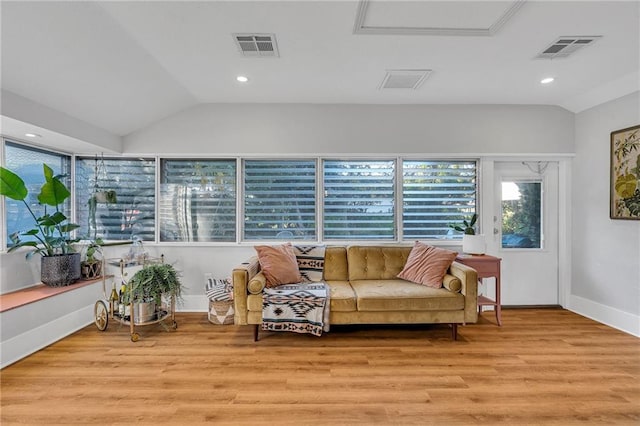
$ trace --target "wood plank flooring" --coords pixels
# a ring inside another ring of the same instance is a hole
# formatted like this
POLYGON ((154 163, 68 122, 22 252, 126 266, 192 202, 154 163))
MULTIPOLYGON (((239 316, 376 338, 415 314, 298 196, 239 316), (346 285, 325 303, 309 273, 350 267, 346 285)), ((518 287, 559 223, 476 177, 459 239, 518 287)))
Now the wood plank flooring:
POLYGON ((479 323, 460 327, 458 341, 450 341, 450 329, 444 325, 396 327, 336 327, 321 337, 294 334, 261 332, 260 341, 253 343, 252 327, 210 325, 203 313, 177 314, 178 331, 166 332, 156 325, 137 328, 142 339, 132 344, 127 328, 111 324, 105 333, 90 326, 1 371, 1 425, 17 424, 169 424, 176 425, 223 424, 270 425, 413 424, 425 425, 472 424, 640 424, 640 339, 561 309, 520 309, 503 311, 503 327, 496 327, 493 312, 485 312, 479 323))

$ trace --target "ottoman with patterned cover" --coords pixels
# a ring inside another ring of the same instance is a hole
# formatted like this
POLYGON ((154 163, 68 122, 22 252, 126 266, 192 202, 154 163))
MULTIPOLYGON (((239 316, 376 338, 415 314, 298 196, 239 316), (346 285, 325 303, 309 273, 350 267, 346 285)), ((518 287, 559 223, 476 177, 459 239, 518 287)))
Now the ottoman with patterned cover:
POLYGON ((211 323, 221 325, 234 324, 233 286, 230 279, 214 279, 210 274, 206 274, 206 283, 205 290, 209 300, 208 319, 211 323))

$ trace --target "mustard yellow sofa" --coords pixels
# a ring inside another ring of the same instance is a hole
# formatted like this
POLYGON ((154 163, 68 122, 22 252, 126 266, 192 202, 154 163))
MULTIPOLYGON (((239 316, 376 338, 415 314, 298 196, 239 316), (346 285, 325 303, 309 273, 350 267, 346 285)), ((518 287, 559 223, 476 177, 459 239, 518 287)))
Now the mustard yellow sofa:
MULTIPOLYGON (((444 278, 442 288, 437 289, 395 278, 405 265, 412 247, 396 245, 382 246, 352 246, 330 246, 326 247, 323 278, 330 288, 330 324, 414 324, 445 323, 451 325, 452 339, 457 340, 457 325, 477 322, 477 275, 476 270, 454 261, 444 278)), ((235 268, 232 273, 235 314, 234 321, 236 325, 254 325, 254 340, 258 341, 258 332, 262 319, 262 291, 266 283, 265 276, 261 273, 258 260, 255 256, 235 268)))

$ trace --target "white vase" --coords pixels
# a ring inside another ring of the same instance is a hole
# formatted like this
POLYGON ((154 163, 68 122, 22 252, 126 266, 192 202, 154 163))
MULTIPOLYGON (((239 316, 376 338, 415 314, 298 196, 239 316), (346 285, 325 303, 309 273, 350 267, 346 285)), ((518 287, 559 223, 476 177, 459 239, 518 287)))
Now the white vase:
POLYGON ((469 235, 465 234, 463 237, 463 252, 465 253, 479 255, 484 254, 486 250, 486 245, 484 235, 469 235))

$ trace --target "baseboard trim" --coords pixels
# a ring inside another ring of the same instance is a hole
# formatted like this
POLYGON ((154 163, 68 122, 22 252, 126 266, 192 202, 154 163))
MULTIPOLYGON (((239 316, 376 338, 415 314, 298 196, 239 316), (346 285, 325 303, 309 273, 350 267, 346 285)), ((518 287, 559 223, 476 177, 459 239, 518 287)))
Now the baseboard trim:
POLYGON ((636 315, 605 305, 571 294, 568 309, 571 311, 609 326, 637 337, 640 337, 640 316, 636 315))
POLYGON ((206 295, 186 295, 181 297, 183 303, 176 303, 176 312, 208 312, 208 305, 209 307, 208 299, 206 295))
POLYGON ((0 368, 3 368, 45 347, 50 345, 63 338, 85 327, 93 322, 93 304, 25 332, 5 341, 0 342, 0 356, 1 360, 0 368))

